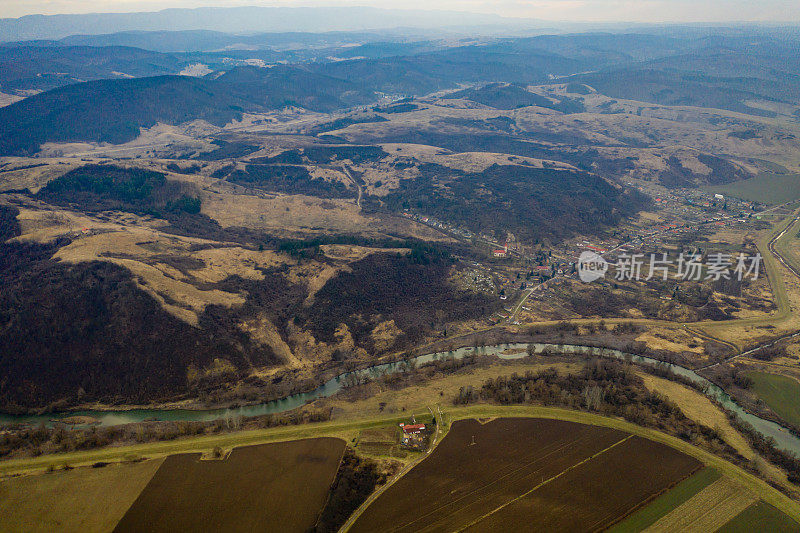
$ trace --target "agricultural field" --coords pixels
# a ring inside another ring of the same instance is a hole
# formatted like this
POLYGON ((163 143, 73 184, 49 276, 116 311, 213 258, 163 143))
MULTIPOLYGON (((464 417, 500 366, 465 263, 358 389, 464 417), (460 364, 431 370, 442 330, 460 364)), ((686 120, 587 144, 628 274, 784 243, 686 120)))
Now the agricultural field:
POLYGON ((374 455, 389 455, 400 458, 405 457, 406 453, 401 448, 399 444, 400 436, 400 429, 396 426, 387 426, 387 427, 362 430, 359 435, 357 445, 359 453, 374 455))
POLYGON ((797 531, 800 525, 772 506, 760 500, 752 493, 714 469, 709 467, 696 473, 610 529, 608 533, 630 533, 644 531, 651 533, 664 533, 676 531, 717 531, 724 532, 747 531, 797 531))
POLYGON ((776 413, 782 418, 796 426, 800 426, 800 405, 797 400, 800 396, 800 383, 791 377, 763 372, 748 372, 747 376, 753 380, 752 390, 760 398, 776 413))
POLYGON ((715 531, 735 517, 758 500, 754 495, 744 490, 734 482, 724 477, 715 481, 662 517, 646 530, 655 533, 667 533, 689 529, 700 531, 715 531))
POLYGON ((535 524, 541 530, 598 530, 609 526, 642 504, 699 469, 701 462, 670 447, 613 429, 555 420, 503 418, 489 421, 465 420, 456 422, 433 454, 388 488, 358 517, 350 531, 473 530, 521 530, 535 524), (656 455, 660 460, 654 464, 652 460, 656 455))
POLYGON ((757 502, 750 506, 718 530, 719 533, 749 533, 755 531, 768 531, 772 533, 786 533, 798 531, 798 524, 770 505, 763 502, 757 502))
POLYGON ((615 525, 610 529, 608 533, 620 533, 635 532, 644 530, 656 522, 665 515, 681 505, 706 487, 713 483, 721 477, 720 473, 712 468, 705 468, 677 485, 671 490, 655 499, 649 504, 615 525))
POLYGON ((161 458, 133 463, 114 463, 96 462, 94 467, 88 467, 60 470, 41 475, 10 477, 0 480, 0 530, 5 531, 50 533, 54 531, 72 531, 95 532, 112 530, 151 479, 162 463, 161 458))
POLYGON ((201 460, 201 454, 180 454, 167 457, 151 480, 116 527, 116 532, 139 531, 250 531, 303 532, 314 526, 325 504, 344 451, 345 441, 333 438, 320 438, 235 448, 228 457, 216 460, 201 460))

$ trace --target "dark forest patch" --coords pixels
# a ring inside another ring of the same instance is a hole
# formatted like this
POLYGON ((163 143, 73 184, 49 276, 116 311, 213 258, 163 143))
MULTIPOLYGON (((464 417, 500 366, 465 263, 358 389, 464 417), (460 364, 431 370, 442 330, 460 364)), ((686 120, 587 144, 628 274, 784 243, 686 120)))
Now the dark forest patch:
POLYGON ((17 217, 19 213, 18 209, 11 206, 0 205, 0 243, 19 235, 21 230, 17 217))
POLYGON ((232 182, 271 191, 315 196, 323 198, 350 198, 355 196, 356 192, 348 188, 344 183, 336 181, 329 181, 319 178, 313 178, 307 169, 303 166, 250 164, 243 170, 237 170, 231 173, 227 179, 232 182))
POLYGON ((83 210, 90 211, 120 210, 140 214, 150 214, 156 216, 181 213, 196 214, 200 212, 201 202, 199 198, 192 195, 186 186, 178 182, 167 180, 163 173, 136 168, 126 168, 109 165, 87 165, 73 170, 50 182, 38 192, 37 196, 54 205, 74 205, 83 210))
POLYGON ((667 165, 667 169, 660 172, 659 179, 662 185, 669 188, 690 188, 696 186, 693 174, 690 169, 684 167, 679 159, 676 156, 672 156, 665 161, 667 165))
POLYGON ((346 448, 336 479, 332 487, 328 501, 312 531, 316 533, 334 533, 346 522, 349 517, 372 493, 377 486, 385 484, 388 475, 379 471, 378 465, 374 460, 357 456, 350 448, 346 448))
POLYGON ((211 307, 201 316, 199 328, 195 328, 164 311, 157 301, 137 286, 128 270, 107 262, 71 264, 53 261, 50 257, 63 242, 51 244, 7 243, 0 246, 0 356, 0 404, 4 409, 42 407, 60 401, 71 403, 86 401, 144 403, 178 397, 191 391, 186 370, 191 366, 204 369, 216 358, 226 359, 239 369, 248 368, 250 364, 270 365, 279 362, 270 350, 256 345, 232 323, 231 316, 211 307))
POLYGON ((221 140, 216 140, 212 142, 219 147, 209 152, 203 153, 197 156, 196 159, 209 161, 213 161, 227 159, 236 159, 245 157, 259 150, 259 146, 238 142, 232 142, 221 140))
POLYGON ((647 200, 639 194, 618 189, 596 175, 586 173, 508 165, 494 165, 479 173, 467 173, 435 165, 422 165, 420 178, 401 180, 399 188, 383 199, 389 207, 396 210, 413 209, 467 227, 476 232, 491 231, 511 231, 523 238, 534 241, 550 238, 565 238, 579 231, 586 233, 599 232, 618 223, 623 217, 630 216, 647 205, 647 200))
POLYGON ((334 333, 339 324, 346 323, 357 345, 372 351, 371 331, 381 321, 393 319, 404 334, 395 347, 402 348, 411 345, 433 331, 444 331, 448 322, 479 317, 496 310, 499 304, 485 296, 459 291, 447 280, 452 264, 448 258, 439 257, 432 251, 421 250, 408 256, 385 253, 374 254, 351 265, 351 271, 341 273, 332 279, 316 294, 314 305, 297 317, 320 340, 330 342, 334 340, 334 333))
POLYGON ((700 153, 697 157, 700 162, 709 167, 712 171, 706 180, 708 184, 715 185, 723 184, 748 179, 752 176, 736 165, 725 159, 710 155, 700 153))
POLYGON ((480 88, 467 89, 448 94, 445 98, 451 99, 464 98, 493 108, 506 110, 530 106, 534 106, 556 110, 566 114, 586 111, 581 100, 567 97, 553 98, 553 99, 528 91, 522 86, 515 84, 490 84, 480 88))
POLYGON ((371 123, 386 122, 389 120, 379 115, 371 115, 373 116, 361 117, 345 117, 326 123, 318 125, 311 129, 310 133, 313 135, 317 135, 345 128, 351 125, 358 124, 371 123))
POLYGON ((408 102, 404 103, 399 103, 385 107, 377 107, 373 108, 374 111, 387 114, 398 114, 411 112, 420 109, 418 105, 411 103, 408 102))

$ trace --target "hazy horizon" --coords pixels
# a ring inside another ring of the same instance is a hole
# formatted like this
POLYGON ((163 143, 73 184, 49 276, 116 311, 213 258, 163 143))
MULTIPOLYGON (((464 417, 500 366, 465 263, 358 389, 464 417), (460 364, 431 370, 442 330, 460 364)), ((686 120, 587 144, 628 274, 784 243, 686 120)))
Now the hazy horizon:
MULTIPOLYGON (((500 16, 509 18, 530 19, 558 22, 631 23, 776 23, 791 24, 800 22, 800 3, 790 0, 765 0, 757 3, 744 0, 713 0, 701 3, 684 0, 541 0, 530 1, 510 0, 491 1, 477 0, 444 0, 436 4, 435 11, 449 11, 500 16)), ((266 2, 254 0, 109 0, 102 2, 83 0, 7 0, 0 10, 0 18, 18 18, 31 15, 132 13, 155 12, 173 8, 236 7, 366 7, 407 10, 432 10, 428 1, 412 0, 401 3, 387 0, 321 1, 286 0, 278 2, 266 2)))

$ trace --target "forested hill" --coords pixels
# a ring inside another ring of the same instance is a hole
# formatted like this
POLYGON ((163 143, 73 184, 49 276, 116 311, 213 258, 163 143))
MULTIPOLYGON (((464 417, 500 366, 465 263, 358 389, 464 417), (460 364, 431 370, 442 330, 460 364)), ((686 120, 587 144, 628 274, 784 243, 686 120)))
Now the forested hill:
POLYGON ((328 111, 359 103, 366 103, 374 98, 370 91, 363 90, 345 81, 288 67, 265 69, 242 66, 216 80, 178 76, 166 76, 119 80, 102 80, 67 86, 31 97, 0 110, 0 154, 28 155, 36 152, 41 144, 48 142, 99 142, 122 143, 138 137, 140 128, 152 126, 159 122, 177 124, 199 119, 221 126, 249 111, 261 111, 295 105, 318 111, 328 111))
POLYGON ((139 128, 152 126, 158 122, 179 123, 201 118, 215 124, 223 124, 240 115, 244 107, 251 104, 234 95, 227 89, 201 79, 173 76, 122 80, 103 80, 68 86, 34 96, 0 110, 0 153, 25 155, 35 153, 42 143, 76 141, 122 143, 134 139, 139 133, 139 128))
POLYGON ((190 59, 127 46, 109 46, 105 47, 83 46, 0 46, 0 92, 11 94, 32 91, 50 90, 66 85, 100 79, 123 79, 127 78, 177 74, 191 63, 190 59))
POLYGON ((235 68, 215 79, 168 76, 134 79, 97 81, 68 86, 34 96, 0 110, 0 155, 26 155, 36 152, 44 142, 100 142, 121 143, 135 139, 140 129, 161 122, 175 124, 199 118, 221 126, 244 112, 255 112, 295 105, 311 110, 324 112, 377 100, 376 92, 421 94, 453 86, 462 81, 481 82, 507 78, 522 82, 544 82, 552 71, 563 74, 579 71, 585 63, 546 53, 499 52, 491 48, 465 47, 444 52, 373 60, 346 61, 298 67, 280 66, 267 69, 252 67, 235 68))
MULTIPOLYGON (((499 109, 538 104, 565 113, 582 112, 582 104, 574 99, 549 102, 524 92, 527 85, 566 83, 576 87, 587 86, 606 96, 670 105, 686 105, 724 109, 758 115, 774 116, 774 103, 800 105, 796 52, 800 38, 732 37, 715 42, 710 39, 669 39, 643 35, 577 35, 498 40, 490 43, 385 57, 274 66, 270 68, 238 67, 202 78, 160 77, 96 81, 52 90, 0 109, 0 155, 24 155, 34 153, 44 142, 125 142, 133 139, 140 129, 161 122, 174 124, 200 118, 221 125, 245 112, 258 112, 292 105, 323 112, 374 102, 378 94, 417 96, 466 84, 479 86, 499 82, 511 85, 486 91, 467 91, 460 95, 499 109)), ((170 62, 160 56, 152 68, 159 69, 162 61, 170 62)), ((27 52, 49 57, 49 52, 27 52)))

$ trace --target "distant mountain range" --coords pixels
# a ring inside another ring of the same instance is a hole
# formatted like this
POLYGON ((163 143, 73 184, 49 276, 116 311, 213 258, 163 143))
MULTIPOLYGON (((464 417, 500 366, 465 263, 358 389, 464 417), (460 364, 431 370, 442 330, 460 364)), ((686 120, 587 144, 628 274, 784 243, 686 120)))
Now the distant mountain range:
POLYGON ((356 31, 391 28, 461 28, 496 27, 549 27, 544 23, 527 19, 512 19, 495 15, 445 11, 430 11, 385 9, 366 7, 237 7, 227 8, 167 9, 159 12, 44 15, 34 15, 13 19, 0 19, 0 41, 4 42, 43 39, 59 39, 72 35, 92 35, 136 31, 166 31, 210 30, 241 34, 271 32, 311 32, 356 31))
MULTIPOLYGON (((269 50, 245 52, 167 54, 127 47, 25 46, 0 46, 0 90, 53 89, 0 109, 0 151, 1 155, 35 153, 44 142, 125 142, 137 137, 140 128, 162 122, 175 124, 200 118, 221 125, 246 112, 259 112, 291 105, 324 112, 375 102, 379 93, 401 96, 418 96, 464 84, 483 85, 500 81, 524 86, 465 95, 495 106, 537 105, 535 96, 525 95, 524 84, 570 83, 591 88, 611 97, 665 104, 716 108, 773 117, 770 101, 800 105, 800 61, 797 54, 800 38, 785 35, 765 37, 757 32, 751 35, 683 38, 635 34, 590 34, 490 40, 486 44, 442 47, 432 42, 372 42, 333 50, 354 60, 303 61, 266 68, 225 63, 233 58, 263 57, 275 63, 282 53, 269 50), (210 66, 214 72, 200 79, 174 75, 196 61, 210 66)), ((543 106, 566 112, 577 112, 580 107, 568 100, 543 106)), ((316 38, 303 36, 308 43, 316 38)))
POLYGON ((118 46, 133 47, 162 52, 193 52, 274 50, 287 52, 309 50, 327 50, 367 43, 392 41, 393 42, 426 40, 435 35, 427 31, 420 31, 413 35, 406 32, 389 34, 385 31, 379 32, 334 32, 318 33, 296 32, 241 34, 202 30, 186 30, 182 31, 125 31, 106 34, 88 35, 71 35, 60 39, 34 40, 5 43, 6 46, 61 47, 76 46, 86 46, 101 47, 118 46))

